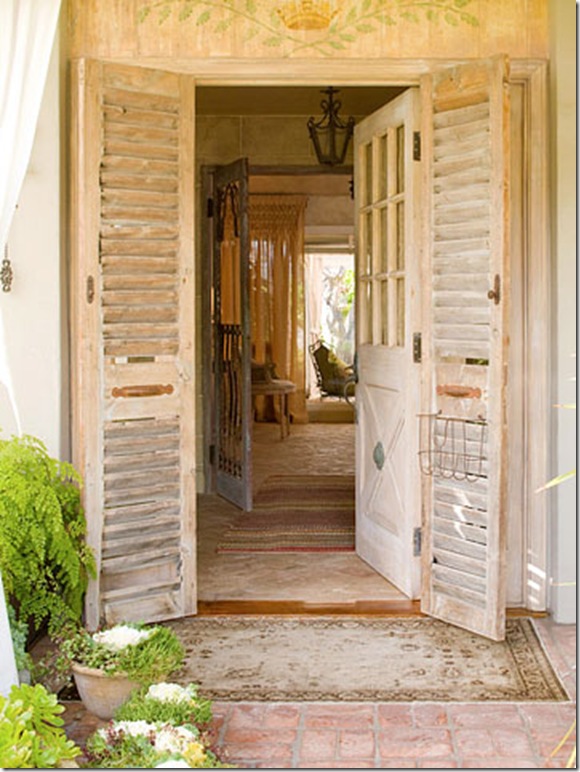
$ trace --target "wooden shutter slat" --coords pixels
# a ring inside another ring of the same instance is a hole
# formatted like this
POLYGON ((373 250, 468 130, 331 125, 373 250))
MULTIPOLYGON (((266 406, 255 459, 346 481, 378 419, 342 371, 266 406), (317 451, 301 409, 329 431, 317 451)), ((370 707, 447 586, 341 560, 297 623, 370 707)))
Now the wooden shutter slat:
MULTIPOLYGON (((135 210, 135 214, 139 214, 143 215, 150 208, 163 211, 170 222, 173 223, 177 222, 179 213, 178 209, 179 203, 179 199, 177 195, 172 193, 166 193, 162 194, 150 191, 104 188, 102 193, 103 209, 103 214, 108 212, 107 205, 113 205, 130 208, 135 210)), ((112 219, 108 214, 107 219, 112 219)))
POLYGON ((103 113, 107 122, 125 123, 133 125, 160 127, 174 130, 178 129, 178 116, 173 113, 165 113, 158 109, 139 109, 129 108, 110 103, 104 107, 103 113))
POLYGON ((160 144, 136 143, 130 142, 123 138, 109 137, 104 141, 104 148, 107 154, 118 156, 136 157, 140 158, 153 160, 157 159, 177 162, 179 157, 177 146, 158 145, 160 144))

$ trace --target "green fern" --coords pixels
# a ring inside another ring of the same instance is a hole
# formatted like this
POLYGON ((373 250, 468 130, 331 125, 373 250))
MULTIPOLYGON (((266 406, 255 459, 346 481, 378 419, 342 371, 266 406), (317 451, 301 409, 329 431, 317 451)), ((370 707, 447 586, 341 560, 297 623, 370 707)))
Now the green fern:
POLYGON ((89 577, 94 575, 94 557, 85 540, 86 523, 80 501, 80 477, 72 465, 50 457, 42 442, 29 436, 0 440, 0 565, 6 596, 17 609, 18 619, 39 627, 46 620, 51 636, 67 622, 78 622, 81 617, 83 600, 89 577))

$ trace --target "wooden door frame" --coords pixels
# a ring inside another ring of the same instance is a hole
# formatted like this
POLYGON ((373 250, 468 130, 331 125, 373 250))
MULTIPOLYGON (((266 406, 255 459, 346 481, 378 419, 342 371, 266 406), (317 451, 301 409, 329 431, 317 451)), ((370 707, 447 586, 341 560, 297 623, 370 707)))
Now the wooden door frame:
MULTIPOLYGON (((521 446, 523 484, 510 494, 510 509, 517 507, 525 514, 522 526, 523 582, 522 594, 524 607, 534 611, 545 611, 548 601, 549 579, 548 553, 550 497, 535 491, 550 477, 550 448, 552 413, 551 382, 551 269, 549 199, 547 61, 539 59, 519 59, 510 61, 510 83, 518 83, 524 87, 525 155, 525 179, 534 183, 526 185, 524 205, 525 247, 522 289, 525 311, 522 346, 524 351, 522 376, 524 408, 523 440, 521 446)), ((467 63, 466 59, 366 60, 340 59, 324 60, 239 59, 221 60, 207 58, 179 62, 179 70, 194 73, 197 86, 281 86, 285 85, 316 86, 330 81, 336 86, 418 86, 422 75, 442 67, 467 63)), ((140 62, 145 66, 177 68, 170 60, 150 59, 140 62)))

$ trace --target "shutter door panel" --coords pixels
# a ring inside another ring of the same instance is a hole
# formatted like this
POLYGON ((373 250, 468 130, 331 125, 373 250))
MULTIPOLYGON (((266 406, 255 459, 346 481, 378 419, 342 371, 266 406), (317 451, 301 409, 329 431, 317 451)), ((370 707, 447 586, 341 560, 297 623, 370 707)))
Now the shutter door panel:
POLYGON ((426 77, 424 84, 424 139, 428 205, 427 250, 431 281, 426 367, 430 409, 422 418, 421 454, 426 507, 422 603, 424 612, 495 639, 503 639, 505 624, 505 394, 507 331, 506 321, 507 275, 508 110, 506 62, 501 58, 453 68, 426 77), (500 303, 487 294, 496 288, 496 275, 499 279, 500 303))
MULTIPOLYGON (((80 202, 98 188, 96 250, 90 270, 96 274, 94 303, 79 305, 77 320, 82 329, 83 318, 91 317, 96 331, 94 367, 85 369, 77 386, 80 421, 90 392, 97 400, 93 437, 87 432, 88 449, 84 455, 84 475, 88 479, 86 507, 99 564, 99 577, 90 587, 87 609, 89 625, 126 620, 159 620, 195 612, 195 535, 193 336, 193 84, 190 79, 170 73, 88 61, 79 63, 79 98, 92 106, 80 115, 82 133, 100 138, 99 170, 78 168, 84 179, 78 187, 80 202)), ((78 252, 79 275, 88 256, 78 252)))

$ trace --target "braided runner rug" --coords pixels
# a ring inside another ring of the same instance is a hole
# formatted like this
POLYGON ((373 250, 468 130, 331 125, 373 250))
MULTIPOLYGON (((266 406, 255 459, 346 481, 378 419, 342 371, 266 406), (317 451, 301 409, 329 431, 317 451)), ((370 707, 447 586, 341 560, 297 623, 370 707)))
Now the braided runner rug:
POLYGON ((187 649, 186 665, 177 675, 176 681, 200 683, 203 696, 220 700, 316 701, 321 700, 359 701, 561 701, 569 699, 542 648, 531 619, 508 619, 506 641, 497 643, 436 620, 424 618, 396 618, 374 619, 315 617, 220 617, 184 618, 167 623, 178 635, 187 649))
POLYGON ((217 549, 217 553, 298 552, 349 552, 354 550, 355 488, 353 476, 305 475, 290 476, 280 475, 267 478, 256 496, 253 510, 240 515, 225 533, 217 549))

